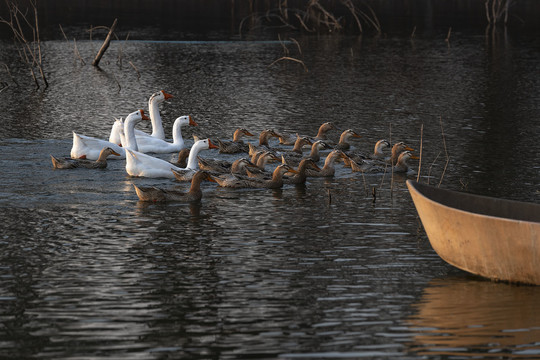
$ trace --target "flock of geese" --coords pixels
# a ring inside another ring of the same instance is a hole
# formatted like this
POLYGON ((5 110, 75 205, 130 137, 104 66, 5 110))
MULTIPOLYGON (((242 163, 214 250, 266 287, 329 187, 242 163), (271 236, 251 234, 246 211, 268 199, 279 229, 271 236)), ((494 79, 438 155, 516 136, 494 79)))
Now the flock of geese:
POLYGON ((128 115, 125 120, 115 119, 108 141, 83 135, 74 132, 70 158, 58 158, 51 155, 54 169, 67 169, 80 168, 101 169, 107 167, 107 159, 125 159, 127 174, 134 177, 165 178, 192 182, 188 192, 156 187, 140 187, 133 185, 140 201, 179 201, 190 202, 200 200, 202 196, 201 185, 202 181, 216 182, 219 186, 234 188, 280 188, 285 184, 305 184, 307 177, 334 177, 336 163, 340 161, 353 172, 372 173, 409 172, 408 159, 419 159, 411 153, 412 149, 402 142, 392 145, 386 140, 378 140, 372 154, 353 151, 350 141, 361 136, 351 129, 343 131, 338 142, 332 142, 327 135, 330 131, 339 131, 332 122, 323 123, 315 136, 305 136, 297 134, 287 134, 268 129, 261 131, 257 143, 244 142, 243 138, 255 135, 243 128, 236 129, 231 141, 194 138, 194 144, 188 150, 182 136, 182 127, 199 125, 189 116, 180 116, 174 122, 172 132, 172 142, 166 140, 158 105, 173 97, 164 91, 153 93, 149 100, 149 118, 142 108, 128 115), (239 154, 238 158, 231 162, 221 159, 199 157, 202 150, 216 149, 223 154, 239 154), (135 129, 136 124, 142 121, 152 121, 152 134, 135 129), (151 155, 178 152, 177 161, 170 162, 151 155), (384 150, 391 147, 391 153, 387 156, 384 150), (272 171, 267 170, 274 163, 272 171), (323 166, 319 165, 324 157, 323 166))

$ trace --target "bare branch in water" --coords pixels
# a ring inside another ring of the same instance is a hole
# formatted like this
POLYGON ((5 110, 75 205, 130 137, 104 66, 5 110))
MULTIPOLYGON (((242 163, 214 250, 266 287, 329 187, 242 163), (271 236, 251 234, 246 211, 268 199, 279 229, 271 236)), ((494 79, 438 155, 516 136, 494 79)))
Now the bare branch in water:
POLYGON ((309 71, 307 67, 303 61, 295 58, 285 56, 278 59, 271 63, 268 67, 273 66, 276 62, 287 60, 296 62, 301 64, 306 72, 310 72, 309 71))

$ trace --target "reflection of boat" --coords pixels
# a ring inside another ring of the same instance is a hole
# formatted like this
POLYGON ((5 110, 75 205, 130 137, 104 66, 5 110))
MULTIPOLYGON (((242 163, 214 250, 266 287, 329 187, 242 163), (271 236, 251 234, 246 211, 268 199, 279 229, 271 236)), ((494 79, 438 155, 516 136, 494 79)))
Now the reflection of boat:
POLYGON ((463 270, 492 279, 540 285, 540 205, 475 195, 436 188, 408 180, 407 184, 421 220, 432 246, 439 256, 449 263, 463 270))
POLYGON ((425 290, 419 302, 413 306, 416 311, 406 322, 415 337, 410 347, 411 352, 430 357, 441 356, 496 358, 540 358, 540 313, 538 309, 538 300, 540 296, 540 287, 519 286, 459 278, 434 279, 425 290))

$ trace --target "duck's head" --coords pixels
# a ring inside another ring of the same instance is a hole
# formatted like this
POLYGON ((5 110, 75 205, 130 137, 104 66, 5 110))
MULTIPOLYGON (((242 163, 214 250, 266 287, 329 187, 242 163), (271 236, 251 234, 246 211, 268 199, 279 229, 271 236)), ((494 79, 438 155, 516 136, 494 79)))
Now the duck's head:
POLYGON ((389 142, 390 141, 384 140, 386 139, 382 139, 378 141, 377 140, 376 146, 377 148, 382 149, 391 146, 389 142))
POLYGON ((320 126, 320 130, 323 130, 325 132, 331 130, 339 130, 333 122, 325 122, 320 126))
POLYGON ((297 134, 296 133, 297 138, 295 142, 295 146, 296 145, 300 144, 301 146, 306 145, 312 145, 313 143, 309 138, 305 136, 301 136, 297 134))
POLYGON ((311 169, 317 171, 321 171, 321 168, 317 165, 315 161, 311 159, 303 159, 300 163, 299 168, 303 166, 307 169, 311 169))
POLYGON ((216 182, 216 180, 207 172, 203 170, 198 170, 193 176, 192 181, 194 180, 200 182, 205 180, 208 181, 212 182, 216 182))
POLYGON ((392 153, 395 154, 400 153, 404 151, 414 151, 414 149, 408 146, 403 142, 399 142, 395 144, 394 145, 392 148, 392 153))
POLYGON ((351 129, 347 129, 341 134, 341 138, 342 140, 346 140, 352 137, 355 138, 361 138, 362 136, 357 133, 353 130, 351 129))
POLYGON ((319 150, 329 149, 332 147, 322 140, 317 140, 319 141, 315 141, 312 146, 317 148, 319 150))
POLYGON ((109 147, 105 147, 103 151, 104 151, 104 152, 107 156, 111 155, 120 156, 120 154, 115 151, 111 148, 109 147))
POLYGON ((291 165, 285 164, 280 164, 279 167, 278 165, 274 171, 275 172, 277 172, 281 174, 282 175, 288 172, 290 172, 296 174, 299 172, 290 166, 291 165))
POLYGON ((405 164, 406 164, 409 159, 419 159, 419 157, 411 153, 410 151, 406 150, 401 153, 398 159, 398 163, 405 164))
POLYGON ((244 128, 239 128, 241 129, 237 129, 236 131, 243 135, 248 136, 254 136, 254 134, 253 134, 246 129, 244 128))

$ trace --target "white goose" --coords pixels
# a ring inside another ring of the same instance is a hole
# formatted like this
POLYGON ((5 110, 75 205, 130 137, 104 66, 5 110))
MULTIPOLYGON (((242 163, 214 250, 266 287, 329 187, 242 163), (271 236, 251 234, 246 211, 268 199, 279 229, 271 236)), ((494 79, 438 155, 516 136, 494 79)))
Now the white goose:
POLYGON ((165 140, 165 135, 163 127, 159 109, 159 105, 166 100, 174 97, 162 90, 151 95, 149 99, 148 105, 149 109, 149 114, 152 126, 152 134, 149 134, 143 131, 139 130, 135 130, 135 134, 137 137, 150 136, 158 139, 165 140))
POLYGON ((73 143, 70 154, 72 158, 77 159, 97 160, 101 151, 104 147, 109 147, 121 155, 114 158, 121 159, 125 158, 125 152, 124 148, 130 146, 136 150, 136 142, 134 132, 135 124, 142 120, 151 120, 143 113, 145 112, 141 109, 128 115, 128 116, 124 122, 124 132, 126 135, 122 140, 122 147, 109 141, 99 139, 78 134, 73 131, 73 143))
POLYGON ((150 136, 137 136, 137 143, 139 150, 137 151, 144 153, 165 153, 178 152, 184 148, 185 146, 181 131, 181 127, 187 125, 194 126, 198 126, 196 122, 189 115, 178 117, 174 122, 172 131, 173 143, 150 136))
POLYGON ((169 162, 152 156, 128 149, 126 151, 126 171, 130 176, 156 178, 176 178, 172 170, 182 173, 191 173, 191 178, 198 168, 197 156, 200 151, 205 149, 218 148, 217 146, 211 143, 210 139, 205 139, 195 142, 190 151, 190 152, 186 168, 181 168, 173 165, 169 162))

